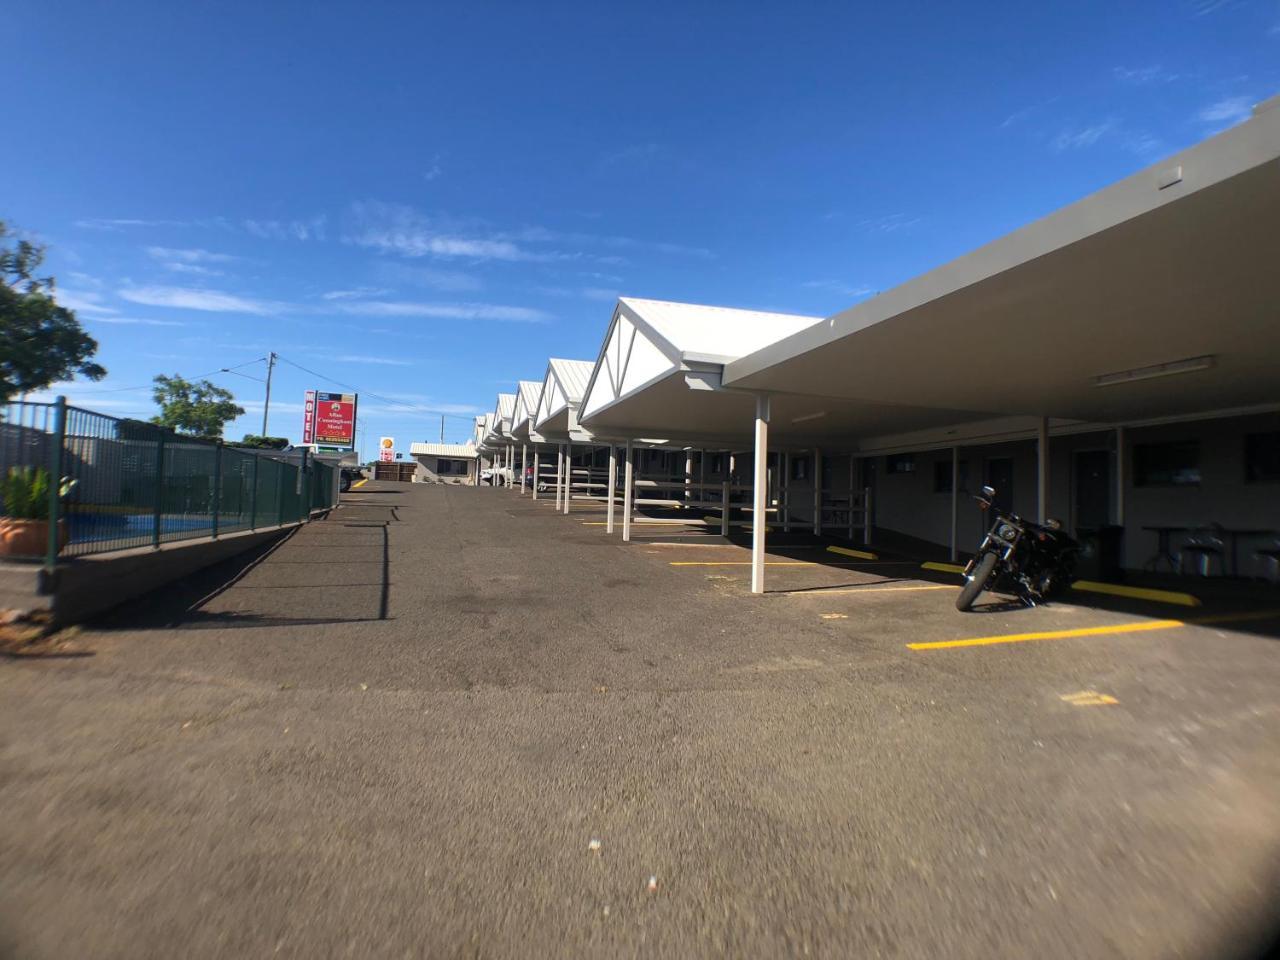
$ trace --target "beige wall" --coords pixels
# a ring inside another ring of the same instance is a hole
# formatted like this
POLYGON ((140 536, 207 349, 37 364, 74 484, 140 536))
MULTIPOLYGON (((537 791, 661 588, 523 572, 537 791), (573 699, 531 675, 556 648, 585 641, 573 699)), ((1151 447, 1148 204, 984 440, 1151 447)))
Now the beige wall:
MULTIPOLYGON (((1280 413, 1127 429, 1126 434, 1124 564, 1138 568, 1156 552, 1157 534, 1141 528, 1154 525, 1195 526, 1216 522, 1230 528, 1280 529, 1280 484, 1245 482, 1244 440, 1248 433, 1280 430, 1280 413), (1198 441, 1200 446, 1201 485, 1193 487, 1135 487, 1133 446, 1147 442, 1198 441)), ((876 523, 879 527, 942 544, 949 543, 951 494, 934 492, 934 462, 950 463, 950 450, 917 452, 915 473, 887 475, 883 456, 876 461, 876 523)), ((1102 449, 1110 451, 1111 482, 1115 484, 1115 430, 1052 438, 1050 445, 1050 492, 1048 513, 1074 532, 1074 452, 1102 449)), ((1011 456, 1014 470, 1013 510, 1034 519, 1037 512, 1037 462, 1035 441, 1023 441, 961 448, 960 459, 968 464, 968 492, 976 491, 986 479, 985 463, 993 457, 1011 456)), ((985 531, 984 516, 962 488, 959 509, 959 547, 962 552, 972 551, 985 531)), ((1239 556, 1241 573, 1249 573, 1251 547, 1271 538, 1241 538, 1239 556)), ((1117 518, 1114 488, 1111 497, 1112 522, 1117 518)))

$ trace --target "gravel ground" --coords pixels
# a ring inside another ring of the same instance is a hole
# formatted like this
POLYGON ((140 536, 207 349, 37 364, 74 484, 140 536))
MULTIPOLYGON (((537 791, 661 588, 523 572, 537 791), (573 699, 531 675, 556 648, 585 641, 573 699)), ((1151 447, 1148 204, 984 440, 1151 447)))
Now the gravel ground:
POLYGON ((1063 606, 957 615, 944 580, 918 581, 899 565, 770 568, 771 595, 750 597, 747 567, 673 567, 669 561, 739 563, 735 546, 629 544, 506 490, 371 483, 345 496, 341 509, 284 541, 222 590, 226 567, 130 607, 81 634, 85 656, 0 662, 0 954, 19 957, 760 956, 1156 958, 1249 955, 1263 922, 1275 917, 1280 823, 1280 645, 1268 620, 948 650, 912 651, 907 642, 1142 622, 1146 613, 1063 606), (1118 702, 1081 706, 1062 698, 1086 690, 1118 702), (842 593, 788 591, 844 585, 842 593))

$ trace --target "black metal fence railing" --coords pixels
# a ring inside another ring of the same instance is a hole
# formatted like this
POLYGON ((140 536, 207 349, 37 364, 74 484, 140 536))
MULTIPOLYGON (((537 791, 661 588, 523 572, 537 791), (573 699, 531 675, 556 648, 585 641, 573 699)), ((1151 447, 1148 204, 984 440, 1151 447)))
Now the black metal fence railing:
MULTIPOLYGON (((334 506, 338 487, 335 465, 310 458, 306 452, 253 451, 179 434, 143 420, 122 419, 70 406, 60 397, 53 403, 16 402, 0 406, 0 478, 16 467, 48 470, 50 482, 47 538, 41 554, 51 566, 59 556, 76 556, 249 530, 305 520, 312 511, 334 506)), ((0 502, 0 523, 8 516, 8 508, 0 502)))

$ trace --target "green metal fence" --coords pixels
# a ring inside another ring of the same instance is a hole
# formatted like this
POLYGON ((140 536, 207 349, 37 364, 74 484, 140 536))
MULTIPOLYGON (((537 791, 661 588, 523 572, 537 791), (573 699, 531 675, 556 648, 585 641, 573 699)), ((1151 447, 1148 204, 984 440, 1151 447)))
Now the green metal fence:
POLYGON ((0 406, 0 476, 14 467, 44 468, 63 483, 51 483, 49 536, 43 557, 50 566, 59 558, 226 534, 306 520, 312 511, 333 507, 337 492, 336 465, 316 460, 305 451, 255 451, 183 435, 144 421, 117 418, 70 406, 60 397, 53 403, 18 402, 0 406))

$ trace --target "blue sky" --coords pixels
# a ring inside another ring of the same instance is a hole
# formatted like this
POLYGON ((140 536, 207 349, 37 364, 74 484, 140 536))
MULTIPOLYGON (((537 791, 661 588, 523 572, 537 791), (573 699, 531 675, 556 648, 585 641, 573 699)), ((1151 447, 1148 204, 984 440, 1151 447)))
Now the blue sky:
POLYGON ((215 376, 250 411, 227 434, 259 432, 265 353, 279 352, 270 432, 298 439, 303 390, 347 384, 359 386, 366 455, 383 433, 407 441, 437 438, 443 412, 449 440, 469 436, 468 414, 491 409, 496 392, 542 376, 548 356, 594 359, 618 294, 827 315, 913 276, 1244 119, 1251 104, 1280 91, 1280 3, 1227 0, 1073 4, 626 3, 170 3, 10 3, 0 23, 0 86, 11 93, 6 146, 0 150, 0 217, 48 243, 62 298, 99 340, 108 381, 60 386, 79 405, 130 416, 154 413, 146 385, 155 373, 198 374, 248 364, 215 376))

